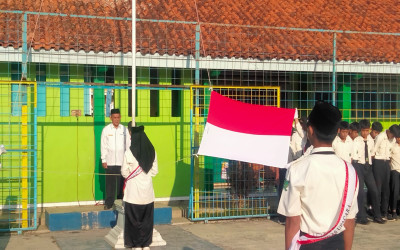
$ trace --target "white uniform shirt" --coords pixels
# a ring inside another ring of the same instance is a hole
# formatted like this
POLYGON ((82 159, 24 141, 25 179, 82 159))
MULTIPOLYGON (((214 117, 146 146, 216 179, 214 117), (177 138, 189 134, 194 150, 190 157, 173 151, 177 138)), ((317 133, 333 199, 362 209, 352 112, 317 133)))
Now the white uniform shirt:
POLYGON ((101 139, 101 155, 102 163, 106 163, 110 166, 122 166, 123 160, 125 150, 129 149, 130 145, 130 136, 128 130, 123 125, 119 124, 118 128, 115 128, 112 123, 103 128, 101 139), (123 142, 125 138, 125 143, 123 142))
MULTIPOLYGON (((365 144, 364 140, 362 136, 359 136, 354 139, 353 143, 354 147, 353 156, 353 160, 358 161, 358 163, 362 164, 366 164, 365 148, 365 144)), ((372 165, 372 157, 374 156, 373 151, 374 153, 374 141, 371 137, 367 137, 368 156, 368 161, 369 165, 372 165)))
POLYGON ((292 149, 293 155, 293 159, 291 160, 295 160, 299 158, 303 155, 304 152, 302 151, 304 150, 307 139, 305 135, 305 131, 303 131, 303 130, 299 122, 295 124, 296 131, 293 134, 291 138, 290 147, 292 149))
POLYGON ((338 136, 337 135, 332 143, 332 147, 336 154, 338 156, 342 159, 346 161, 351 163, 352 156, 353 150, 353 141, 348 135, 343 143, 342 139, 338 136))
POLYGON ((397 143, 396 142, 392 149, 391 160, 390 159, 391 170, 397 170, 395 171, 400 172, 400 145, 397 143))
POLYGON ((372 137, 369 133, 368 135, 368 138, 366 139, 370 140, 370 139, 374 141, 374 145, 376 141, 376 136, 375 139, 373 138, 372 137))
POLYGON ((375 160, 376 159, 384 160, 388 160, 390 159, 392 147, 393 147, 395 143, 396 143, 394 138, 390 140, 388 139, 386 131, 385 131, 381 133, 376 137, 376 139, 374 149, 375 160))
MULTIPOLYGON (((155 198, 153 186, 152 181, 152 177, 156 176, 158 172, 157 154, 156 155, 151 169, 147 174, 143 171, 138 175, 132 179, 128 180, 125 187, 123 201, 133 204, 142 204, 140 205, 148 204, 154 202, 155 198)), ((130 149, 125 152, 124 158, 124 162, 121 168, 121 175, 126 178, 140 165, 133 155, 130 149)))
MULTIPOLYGON (((292 164, 288 169, 283 191, 279 204, 278 213, 287 216, 301 216, 300 230, 305 233, 316 235, 326 232, 333 227, 337 220, 338 215, 340 211, 345 184, 346 174, 346 170, 344 161, 334 154, 330 155, 316 154, 313 153, 324 151, 333 151, 332 147, 319 147, 312 150, 311 155, 303 157, 302 159, 292 164)), ((353 219, 358 211, 357 201, 358 185, 357 187, 347 219, 353 219)), ((341 231, 346 230, 342 227, 341 231)))

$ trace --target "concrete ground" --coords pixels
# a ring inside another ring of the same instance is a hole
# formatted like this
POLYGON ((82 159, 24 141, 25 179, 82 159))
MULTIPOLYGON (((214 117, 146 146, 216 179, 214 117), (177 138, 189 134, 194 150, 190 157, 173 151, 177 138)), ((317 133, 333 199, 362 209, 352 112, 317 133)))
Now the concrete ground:
MULTIPOLYGON (((223 221, 204 223, 182 223, 171 225, 158 225, 156 228, 167 242, 167 246, 151 248, 155 250, 176 249, 188 250, 195 249, 284 249, 284 226, 278 224, 272 221, 264 219, 252 219, 250 220, 223 221)), ((104 229, 84 231, 72 231, 50 232, 45 228, 40 228, 36 231, 32 232, 26 232, 21 235, 14 234, 0 235, 0 249, 14 250, 23 249, 38 249, 42 250, 49 249, 75 250, 92 249, 113 249, 104 241, 104 237, 110 229, 104 229)), ((383 225, 372 223, 368 225, 357 225, 353 247, 353 249, 400 249, 400 221, 388 222, 383 225)))

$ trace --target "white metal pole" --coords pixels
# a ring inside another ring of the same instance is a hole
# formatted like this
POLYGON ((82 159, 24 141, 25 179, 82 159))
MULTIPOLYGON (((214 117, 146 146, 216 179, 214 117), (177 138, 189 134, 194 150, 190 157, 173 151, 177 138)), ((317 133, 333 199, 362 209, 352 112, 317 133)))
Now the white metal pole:
POLYGON ((135 126, 136 106, 136 55, 136 0, 132 0, 132 75, 132 88, 131 92, 132 100, 132 126, 135 126))

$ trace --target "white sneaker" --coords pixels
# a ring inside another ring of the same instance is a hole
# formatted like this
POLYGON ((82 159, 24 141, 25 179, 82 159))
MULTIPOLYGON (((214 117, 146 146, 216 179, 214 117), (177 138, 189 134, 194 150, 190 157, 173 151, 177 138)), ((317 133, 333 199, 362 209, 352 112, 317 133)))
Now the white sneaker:
POLYGON ((138 247, 134 248, 131 249, 135 250, 142 250, 142 248, 138 247))
POLYGON ((144 247, 143 250, 150 250, 150 247, 144 247))

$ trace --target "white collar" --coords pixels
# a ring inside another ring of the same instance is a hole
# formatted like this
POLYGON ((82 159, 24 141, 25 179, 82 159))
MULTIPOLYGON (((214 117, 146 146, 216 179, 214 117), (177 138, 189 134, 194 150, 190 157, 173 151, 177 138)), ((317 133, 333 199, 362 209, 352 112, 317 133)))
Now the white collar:
POLYGON ((319 147, 317 148, 313 148, 311 152, 312 153, 327 151, 331 151, 334 152, 333 148, 331 147, 319 147))

